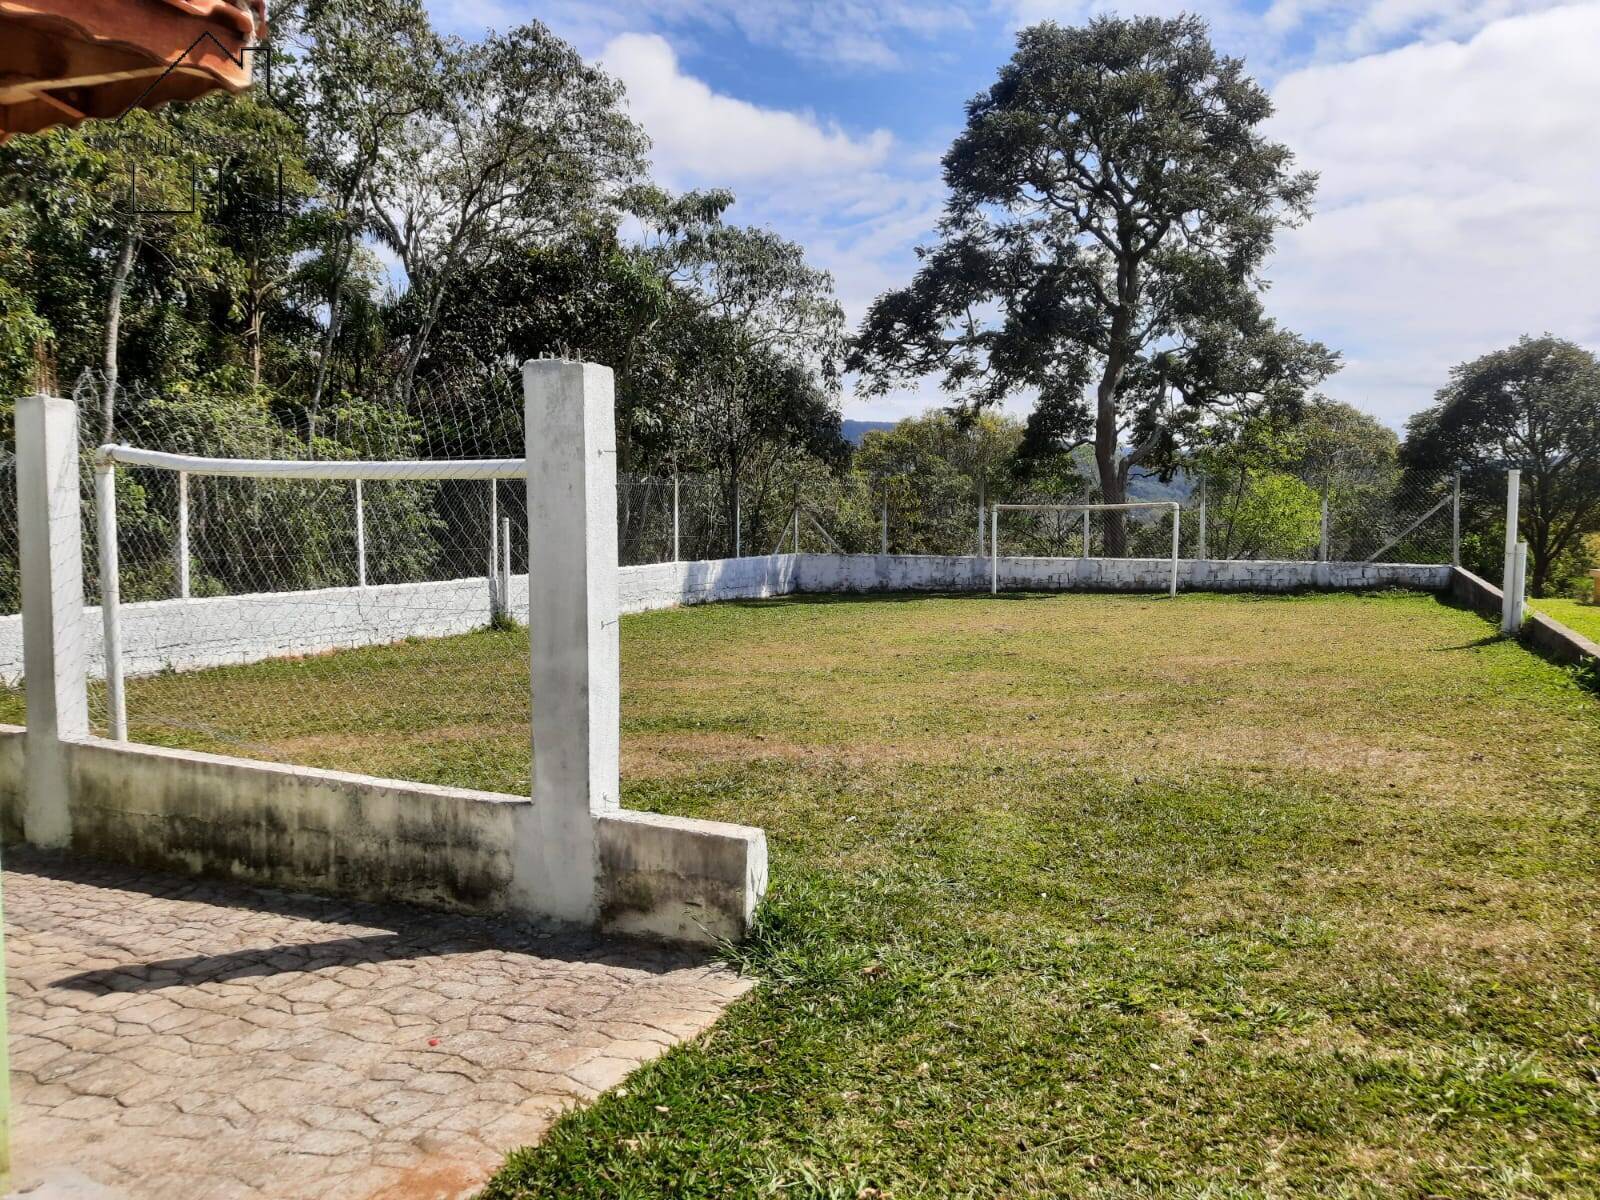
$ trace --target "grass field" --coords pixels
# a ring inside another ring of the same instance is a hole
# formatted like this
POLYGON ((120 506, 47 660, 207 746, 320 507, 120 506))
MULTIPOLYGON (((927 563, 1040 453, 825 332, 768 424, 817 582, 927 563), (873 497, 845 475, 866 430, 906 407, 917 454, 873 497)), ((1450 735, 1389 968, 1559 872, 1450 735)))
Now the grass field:
POLYGON ((1570 629, 1592 640, 1600 642, 1600 606, 1590 602, 1571 599, 1548 598, 1528 600, 1528 606, 1544 613, 1570 629))
MULTIPOLYGON (((624 620, 624 799, 630 806, 763 825, 772 847, 773 884, 757 937, 734 954, 763 984, 702 1041, 673 1052, 509 1162, 487 1197, 891 1197, 1600 1196, 1600 700, 1475 617, 1424 596, 1104 597, 807 599, 719 605, 624 620)), ((308 762, 502 789, 526 779, 524 637, 488 632, 447 641, 132 683, 129 710, 188 718, 160 738, 231 749, 235 738, 308 762)))

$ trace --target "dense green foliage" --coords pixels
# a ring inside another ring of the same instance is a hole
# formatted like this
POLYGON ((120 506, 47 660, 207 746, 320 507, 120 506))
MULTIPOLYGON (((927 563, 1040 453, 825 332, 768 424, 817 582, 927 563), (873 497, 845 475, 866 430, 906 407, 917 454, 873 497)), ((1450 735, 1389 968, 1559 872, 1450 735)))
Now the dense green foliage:
POLYGON ((1481 502, 1473 507, 1479 516, 1470 529, 1480 569, 1498 577, 1504 526, 1505 470, 1521 469, 1520 533, 1529 544, 1529 588, 1535 597, 1572 586, 1589 563, 1583 537, 1600 529, 1600 359, 1577 345, 1548 335, 1538 338, 1524 337, 1514 346, 1457 366, 1433 405, 1410 419, 1403 457, 1408 466, 1424 471, 1446 466, 1461 470, 1465 484, 1481 502))
MULTIPOLYGON (((0 429, 9 443, 11 404, 29 390, 71 390, 86 403, 85 441, 125 440, 168 449, 297 457, 494 456, 521 452, 520 362, 544 355, 586 356, 617 371, 623 472, 713 472, 730 509, 737 483, 752 496, 799 467, 843 461, 837 399, 842 319, 829 276, 774 233, 725 223, 730 192, 669 195, 647 181, 647 140, 627 115, 620 86, 536 21, 470 43, 436 33, 420 0, 304 0, 275 11, 272 69, 253 92, 13 140, 0 150, 0 429), (645 230, 643 242, 618 236, 625 221, 645 230)), ((278 587, 313 581, 332 539, 349 538, 348 518, 290 517, 307 498, 289 487, 251 511, 251 537, 305 553, 280 555, 278 587)), ((140 546, 159 544, 171 497, 141 494, 138 481, 124 489, 133 596, 162 593, 171 548, 140 562, 140 546)), ((374 542, 380 576, 432 569, 415 556, 447 513, 424 494, 399 511, 375 517, 402 536, 374 542)), ((202 586, 236 586, 201 562, 202 586)))

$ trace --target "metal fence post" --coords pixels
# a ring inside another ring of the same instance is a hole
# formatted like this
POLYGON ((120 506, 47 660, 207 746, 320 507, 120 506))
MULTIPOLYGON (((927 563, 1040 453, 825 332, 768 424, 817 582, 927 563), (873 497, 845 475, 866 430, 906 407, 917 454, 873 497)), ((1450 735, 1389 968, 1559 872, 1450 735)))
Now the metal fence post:
POLYGON ((991 562, 991 594, 998 594, 998 587, 999 549, 998 538, 998 514, 999 510, 997 506, 991 506, 991 530, 989 547, 991 562))
POLYGON ((502 517, 501 521, 499 542, 500 558, 499 585, 498 591, 502 616, 509 616, 511 611, 510 587, 511 569, 511 522, 509 517, 502 517))
POLYGON ((1083 513, 1082 524, 1082 542, 1081 557, 1087 559, 1090 555, 1091 527, 1090 523, 1091 515, 1090 510, 1086 508, 1083 513))
POLYGON ((680 540, 680 478, 675 469, 672 479, 672 503, 673 507, 672 536, 672 558, 674 562, 681 561, 680 540))
POLYGON ((1207 560, 1207 500, 1205 479, 1201 478, 1199 489, 1198 526, 1198 541, 1197 558, 1202 561, 1207 560))
POLYGON ((1181 508, 1180 504, 1174 503, 1172 507, 1172 561, 1169 594, 1173 597, 1177 595, 1178 577, 1178 561, 1180 550, 1180 530, 1181 508))
POLYGON ((742 557, 742 496, 738 481, 734 481, 734 558, 742 557))
POLYGON ((367 587, 367 558, 364 513, 364 504, 363 481, 357 478, 354 482, 356 547, 358 587, 367 587))
POLYGON ((1516 633, 1520 630, 1525 618, 1527 542, 1518 540, 1514 556, 1513 589, 1511 609, 1511 627, 1507 632, 1516 633))
POLYGON ((1461 479, 1460 472, 1456 471, 1453 477, 1452 500, 1452 551, 1451 562, 1454 567, 1460 567, 1461 500, 1461 479))
POLYGON ((497 581, 499 569, 498 539, 499 529, 497 485, 496 480, 489 480, 489 528, 487 574, 491 619, 500 612, 497 581))
POLYGON ((1501 628, 1503 633, 1514 633, 1517 627, 1513 623, 1513 599, 1516 571, 1516 549, 1519 538, 1520 469, 1510 469, 1507 475, 1506 529, 1502 584, 1502 619, 1501 628))
POLYGON ((887 556, 889 552, 889 502, 887 488, 885 488, 881 505, 882 515, 881 530, 881 541, 880 554, 887 556))
POLYGON ((1325 564, 1329 559, 1329 509, 1328 492, 1325 485, 1322 495, 1320 504, 1318 561, 1325 564))
POLYGON ((120 576, 114 463, 107 459, 96 463, 95 471, 97 524, 106 687, 107 691, 109 736, 114 740, 125 741, 127 735, 125 698, 121 651, 120 576))
POLYGON ((177 524, 176 567, 179 598, 186 599, 190 597, 190 549, 188 472, 179 471, 177 475, 177 524))

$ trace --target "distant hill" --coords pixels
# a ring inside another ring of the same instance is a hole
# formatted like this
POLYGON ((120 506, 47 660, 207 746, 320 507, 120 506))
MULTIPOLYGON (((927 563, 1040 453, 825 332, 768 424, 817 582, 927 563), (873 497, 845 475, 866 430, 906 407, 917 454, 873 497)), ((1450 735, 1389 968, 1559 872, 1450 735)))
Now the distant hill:
POLYGON ((893 429, 898 422, 846 419, 842 421, 843 436, 853 446, 860 446, 864 436, 867 432, 893 429))

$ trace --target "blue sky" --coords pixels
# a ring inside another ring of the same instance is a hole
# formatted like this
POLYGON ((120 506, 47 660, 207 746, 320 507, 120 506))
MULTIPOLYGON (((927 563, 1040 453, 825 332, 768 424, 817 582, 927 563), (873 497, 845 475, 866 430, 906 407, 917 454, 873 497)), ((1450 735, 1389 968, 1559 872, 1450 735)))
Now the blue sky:
MULTIPOLYGON (((624 81, 634 114, 652 137, 655 174, 670 186, 728 185, 740 196, 732 218, 767 225, 804 244, 813 261, 831 270, 852 321, 878 293, 907 279, 941 209, 938 158, 962 124, 964 103, 991 81, 1021 26, 1039 20, 1080 21, 1093 12, 1200 12, 1221 49, 1241 56, 1277 101, 1274 132, 1323 177, 1316 219, 1283 237, 1270 268, 1270 309, 1287 324, 1344 352, 1347 366, 1324 389, 1396 425, 1431 399, 1451 364, 1509 343, 1522 332, 1553 332, 1600 350, 1600 85, 1600 0, 1205 0, 1105 5, 1089 0, 560 0, 428 0, 439 26, 467 37, 537 16, 624 81)), ((846 395, 847 416, 896 418, 939 402, 933 382, 870 402, 846 395)))

